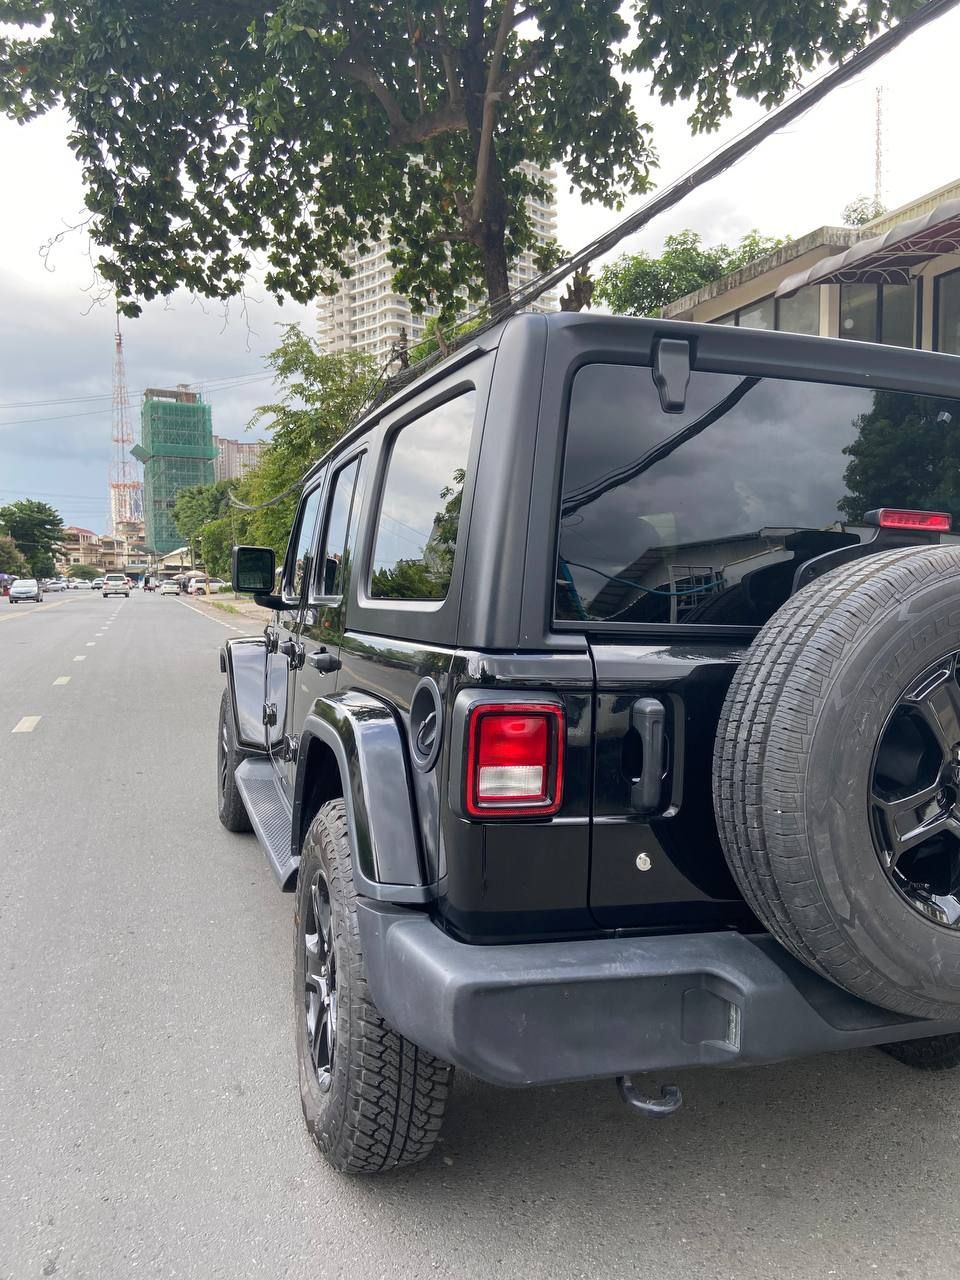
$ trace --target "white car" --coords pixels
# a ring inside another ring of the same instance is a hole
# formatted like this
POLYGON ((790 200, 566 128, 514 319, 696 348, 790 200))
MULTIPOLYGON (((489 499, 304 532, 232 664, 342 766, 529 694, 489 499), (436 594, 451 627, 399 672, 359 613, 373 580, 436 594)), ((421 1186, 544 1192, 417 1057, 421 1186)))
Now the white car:
POLYGON ((158 594, 162 596, 169 595, 175 596, 180 594, 178 583, 168 581, 161 583, 158 589, 158 594))
POLYGON ((130 594, 130 585, 129 581, 125 575, 121 573, 107 573, 103 579, 102 592, 103 598, 107 598, 108 595, 115 594, 121 594, 128 598, 130 594))
POLYGON ((43 592, 39 581, 34 578, 22 578, 14 580, 9 589, 9 598, 11 605, 23 601, 33 601, 41 604, 43 597, 43 592))

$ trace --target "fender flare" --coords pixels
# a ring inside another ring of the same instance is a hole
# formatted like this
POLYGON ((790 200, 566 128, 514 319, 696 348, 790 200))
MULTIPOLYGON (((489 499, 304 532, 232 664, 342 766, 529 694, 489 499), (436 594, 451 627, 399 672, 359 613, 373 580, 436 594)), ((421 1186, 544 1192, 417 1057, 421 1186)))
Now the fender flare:
POLYGON ((332 750, 340 772, 352 851, 355 886, 359 895, 381 901, 409 904, 428 903, 435 895, 425 881, 419 833, 413 806, 406 747, 401 728, 390 705, 376 696, 352 690, 317 700, 304 720, 300 738, 294 797, 293 830, 300 832, 311 740, 318 739, 332 750))

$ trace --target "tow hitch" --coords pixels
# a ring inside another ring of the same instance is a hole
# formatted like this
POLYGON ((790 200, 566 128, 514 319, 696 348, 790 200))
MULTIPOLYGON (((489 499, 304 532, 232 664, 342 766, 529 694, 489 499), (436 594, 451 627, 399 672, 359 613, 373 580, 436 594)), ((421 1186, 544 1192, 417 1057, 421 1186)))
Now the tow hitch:
POLYGON ((670 1085, 660 1086, 660 1098, 645 1096, 636 1089, 630 1076, 617 1077, 617 1087, 622 1101, 642 1114, 649 1117, 663 1118, 676 1112, 682 1106, 682 1093, 678 1086, 670 1085))

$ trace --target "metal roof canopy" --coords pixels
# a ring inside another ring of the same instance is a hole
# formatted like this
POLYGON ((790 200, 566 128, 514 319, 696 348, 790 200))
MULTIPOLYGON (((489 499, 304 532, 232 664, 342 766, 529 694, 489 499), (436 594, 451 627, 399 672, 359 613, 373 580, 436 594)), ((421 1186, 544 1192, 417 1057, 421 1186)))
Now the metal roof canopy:
POLYGON ((937 256, 960 252, 960 198, 943 203, 924 216, 902 223, 884 234, 859 242, 844 252, 822 260, 805 271, 787 277, 776 290, 776 297, 790 296, 807 285, 842 283, 906 284, 910 282, 912 269, 937 256))

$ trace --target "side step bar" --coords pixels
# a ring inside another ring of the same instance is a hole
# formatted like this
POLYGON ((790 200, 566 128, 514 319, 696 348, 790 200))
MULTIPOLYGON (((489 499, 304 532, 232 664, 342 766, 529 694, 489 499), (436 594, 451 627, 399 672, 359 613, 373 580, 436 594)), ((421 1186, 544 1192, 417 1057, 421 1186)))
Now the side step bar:
POLYGON ((293 890, 300 859, 292 854, 291 847, 292 813, 277 779, 271 760, 261 757, 247 757, 236 769, 235 778, 253 828, 282 891, 293 890))

